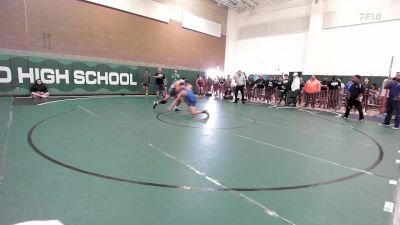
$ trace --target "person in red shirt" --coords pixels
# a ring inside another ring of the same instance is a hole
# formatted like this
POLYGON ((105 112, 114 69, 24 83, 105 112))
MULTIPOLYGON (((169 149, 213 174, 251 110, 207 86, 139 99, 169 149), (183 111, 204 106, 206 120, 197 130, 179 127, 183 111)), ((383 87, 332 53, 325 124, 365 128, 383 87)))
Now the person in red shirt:
POLYGON ((202 97, 204 94, 205 81, 201 75, 199 73, 197 76, 196 84, 199 97, 202 97))
POLYGON ((222 100, 223 98, 224 94, 225 80, 225 79, 222 75, 220 78, 219 76, 218 83, 218 95, 222 100))
POLYGON ((321 90, 321 82, 318 80, 317 80, 315 75, 311 75, 313 76, 307 81, 305 85, 304 90, 306 94, 306 100, 305 107, 308 107, 309 104, 311 104, 311 107, 315 109, 316 99, 317 96, 321 90))

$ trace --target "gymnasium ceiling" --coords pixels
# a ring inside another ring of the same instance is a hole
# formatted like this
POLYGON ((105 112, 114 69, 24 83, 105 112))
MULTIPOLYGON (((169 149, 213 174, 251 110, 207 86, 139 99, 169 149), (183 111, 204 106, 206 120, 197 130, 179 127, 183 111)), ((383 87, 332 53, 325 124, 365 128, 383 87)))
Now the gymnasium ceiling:
POLYGON ((234 10, 238 12, 242 12, 260 9, 270 8, 275 9, 304 5, 311 4, 312 0, 214 0, 218 5, 223 7, 227 7, 234 10))

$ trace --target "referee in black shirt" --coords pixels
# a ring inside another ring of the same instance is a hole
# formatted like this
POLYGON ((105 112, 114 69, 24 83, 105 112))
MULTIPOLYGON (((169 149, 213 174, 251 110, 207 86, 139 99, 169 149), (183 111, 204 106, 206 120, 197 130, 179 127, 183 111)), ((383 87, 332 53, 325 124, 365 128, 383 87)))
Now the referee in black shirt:
POLYGON ((363 121, 364 117, 362 107, 362 99, 364 95, 365 91, 365 87, 364 85, 360 83, 361 78, 360 75, 355 75, 352 80, 353 83, 351 85, 349 89, 349 97, 346 108, 346 112, 343 117, 343 118, 347 119, 351 110, 354 105, 357 110, 358 110, 359 114, 359 121, 363 121))
POLYGON ((163 73, 162 68, 158 68, 158 70, 156 74, 154 76, 156 84, 156 91, 157 99, 159 99, 159 96, 161 92, 162 96, 165 96, 164 81, 166 78, 165 74, 163 73))

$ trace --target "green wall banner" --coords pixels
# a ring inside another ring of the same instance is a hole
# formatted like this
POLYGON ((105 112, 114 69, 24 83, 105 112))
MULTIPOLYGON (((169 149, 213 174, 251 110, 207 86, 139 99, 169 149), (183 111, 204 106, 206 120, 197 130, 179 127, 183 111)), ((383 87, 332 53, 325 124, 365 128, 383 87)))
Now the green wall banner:
MULTIPOLYGON (((145 69, 149 69, 152 75, 156 72, 158 68, 138 66, 89 61, 83 61, 71 59, 31 56, 27 56, 4 54, 0 54, 0 95, 29 95, 29 89, 36 79, 40 79, 47 84, 52 95, 91 94, 142 94, 142 76, 145 69)), ((193 82, 199 71, 179 70, 180 76, 188 78, 189 82, 193 82)), ((167 76, 167 80, 171 81, 172 69, 162 69, 167 76)), ((150 91, 154 92, 155 85, 150 85, 150 91)))

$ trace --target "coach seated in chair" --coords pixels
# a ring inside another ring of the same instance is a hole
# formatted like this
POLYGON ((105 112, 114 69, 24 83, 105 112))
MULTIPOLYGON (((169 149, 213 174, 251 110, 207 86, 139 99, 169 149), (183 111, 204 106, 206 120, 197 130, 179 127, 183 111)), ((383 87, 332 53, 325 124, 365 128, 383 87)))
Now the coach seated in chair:
POLYGON ((32 85, 30 89, 31 93, 31 96, 34 98, 45 98, 49 97, 50 94, 47 87, 42 81, 41 79, 37 79, 33 85, 32 85))

